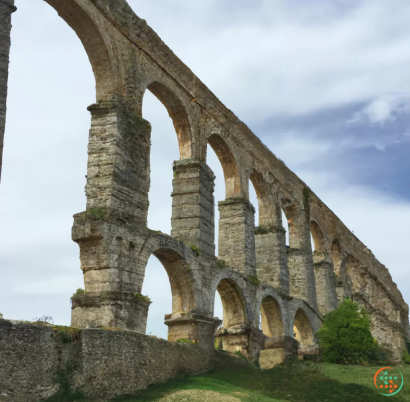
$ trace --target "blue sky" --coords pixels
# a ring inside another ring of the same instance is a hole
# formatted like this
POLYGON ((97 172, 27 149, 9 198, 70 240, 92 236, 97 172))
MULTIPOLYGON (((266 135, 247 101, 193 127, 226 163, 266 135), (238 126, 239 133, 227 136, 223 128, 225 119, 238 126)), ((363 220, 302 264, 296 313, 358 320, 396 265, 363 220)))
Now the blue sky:
MULTIPOLYGON (((223 1, 194 2, 186 0, 129 0, 133 9, 229 108, 254 131, 270 149, 304 180, 389 269, 406 300, 410 302, 409 265, 407 255, 410 221, 410 134, 410 26, 410 3, 406 0, 313 1, 291 0, 259 0, 223 1)), ((86 152, 90 116, 86 109, 95 99, 94 80, 89 62, 78 38, 44 1, 16 0, 18 10, 13 16, 9 98, 2 181, 0 188, 0 312, 9 318, 29 319, 50 314, 57 323, 70 324, 70 295, 83 284, 77 245, 70 240, 73 214, 85 210, 84 190, 87 158, 86 152)), ((170 233, 172 162, 179 157, 176 136, 165 108, 148 92, 144 101, 143 116, 152 123, 152 185, 150 196, 149 226, 170 233)), ((147 331, 166 338, 163 315, 172 311, 168 279, 162 266, 152 257, 147 268, 143 292, 153 298, 147 331)), ((215 200, 223 200, 224 192, 221 167, 211 151, 208 163, 217 175, 215 200)), ((221 317, 220 305, 214 314, 221 317)), ((256 202, 252 188, 251 199, 256 202)))

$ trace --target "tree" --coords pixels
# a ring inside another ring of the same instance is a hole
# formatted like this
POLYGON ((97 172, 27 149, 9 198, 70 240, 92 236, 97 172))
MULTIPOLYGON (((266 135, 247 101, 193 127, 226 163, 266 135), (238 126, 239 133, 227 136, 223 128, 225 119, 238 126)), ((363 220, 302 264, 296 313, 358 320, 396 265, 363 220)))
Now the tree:
POLYGON ((368 315, 365 310, 349 299, 345 299, 340 305, 337 310, 331 312, 325 316, 324 323, 322 327, 316 335, 319 339, 322 351, 322 357, 324 361, 331 363, 358 364, 365 364, 372 360, 375 360, 379 348, 377 343, 370 331, 370 320, 368 315))

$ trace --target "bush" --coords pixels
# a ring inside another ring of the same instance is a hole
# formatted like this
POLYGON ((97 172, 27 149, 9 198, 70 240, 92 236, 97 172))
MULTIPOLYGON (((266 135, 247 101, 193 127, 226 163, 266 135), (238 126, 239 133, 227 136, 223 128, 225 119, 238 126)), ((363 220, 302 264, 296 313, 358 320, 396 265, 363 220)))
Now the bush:
POLYGON ((347 298, 337 309, 326 315, 323 326, 316 335, 319 339, 322 352, 323 361, 331 363, 354 364, 365 364, 377 359, 379 348, 370 331, 370 320, 365 310, 347 298))
POLYGON ((410 363, 410 354, 407 352, 403 352, 403 357, 402 355, 403 363, 409 365, 410 363))
POLYGON ((53 318, 51 316, 47 316, 43 315, 45 316, 33 318, 33 322, 42 323, 46 323, 53 324, 53 318))

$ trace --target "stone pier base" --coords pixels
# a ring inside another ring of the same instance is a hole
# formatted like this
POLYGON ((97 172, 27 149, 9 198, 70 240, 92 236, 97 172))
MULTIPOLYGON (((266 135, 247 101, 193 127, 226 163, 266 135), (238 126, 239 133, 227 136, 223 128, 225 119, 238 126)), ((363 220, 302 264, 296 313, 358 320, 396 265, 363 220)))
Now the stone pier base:
POLYGON ((259 362, 261 369, 269 369, 281 363, 285 360, 287 356, 297 356, 298 352, 298 342, 294 338, 287 336, 279 336, 274 338, 266 339, 264 343, 264 349, 260 353, 260 357, 259 362))
POLYGON ((215 334, 215 341, 221 343, 222 349, 231 352, 240 352, 249 359, 254 361, 259 359, 260 352, 263 347, 266 337, 259 329, 246 325, 240 325, 225 329, 220 329, 215 334))
POLYGON ((214 348, 214 333, 216 328, 221 324, 221 320, 202 316, 200 315, 190 313, 192 314, 167 315, 165 317, 165 323, 168 327, 168 341, 172 342, 193 343, 212 349, 214 348))
POLYGON ((116 328, 132 330, 145 335, 150 300, 135 295, 128 292, 111 291, 98 293, 77 294, 72 297, 72 319, 71 323, 72 327, 81 328, 116 328))

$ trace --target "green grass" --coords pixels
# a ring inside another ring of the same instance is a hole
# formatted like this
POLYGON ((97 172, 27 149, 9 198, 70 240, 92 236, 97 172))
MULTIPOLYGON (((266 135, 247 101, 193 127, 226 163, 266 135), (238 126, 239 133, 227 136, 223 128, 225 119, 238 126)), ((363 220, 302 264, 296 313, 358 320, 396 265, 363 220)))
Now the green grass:
MULTIPOLYGON (((237 367, 230 369, 219 370, 198 376, 178 378, 163 384, 157 385, 139 392, 132 396, 118 398, 114 401, 129 402, 157 401, 176 392, 184 390, 206 390, 232 396, 243 402, 276 402, 292 401, 303 402, 371 402, 386 401, 386 397, 379 394, 373 383, 373 376, 380 367, 347 366, 330 364, 320 364, 301 362, 290 362, 289 364, 278 366, 270 370, 261 370, 251 366, 244 368, 237 367)), ((397 402, 410 401, 410 367, 399 367, 404 377, 405 382, 402 391, 392 399, 397 402)), ((177 393, 171 401, 201 400, 200 394, 197 398, 192 393, 188 399, 182 395, 180 400, 177 393)))

